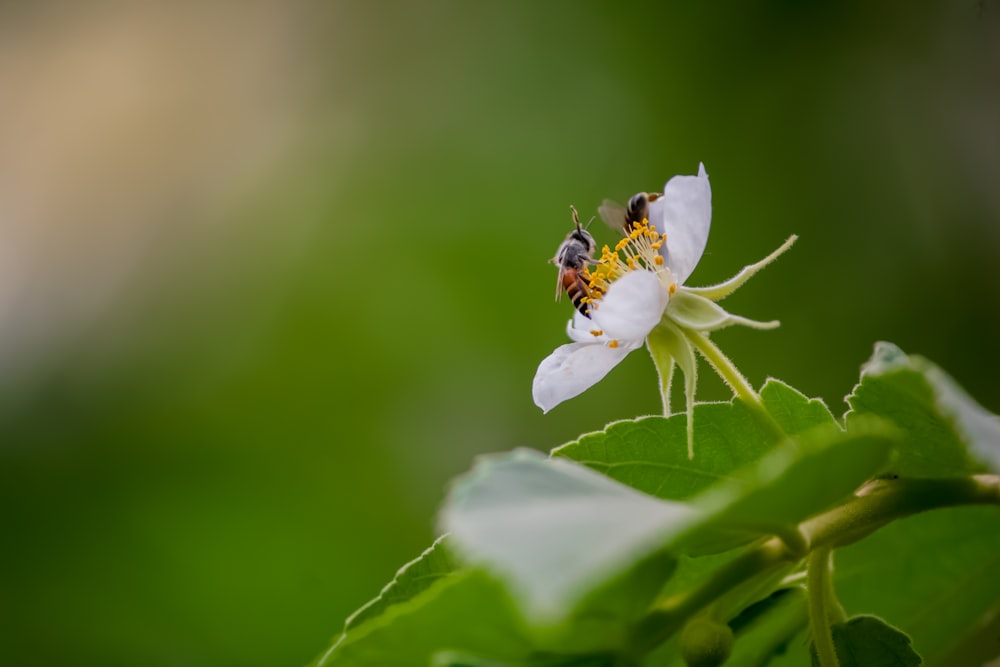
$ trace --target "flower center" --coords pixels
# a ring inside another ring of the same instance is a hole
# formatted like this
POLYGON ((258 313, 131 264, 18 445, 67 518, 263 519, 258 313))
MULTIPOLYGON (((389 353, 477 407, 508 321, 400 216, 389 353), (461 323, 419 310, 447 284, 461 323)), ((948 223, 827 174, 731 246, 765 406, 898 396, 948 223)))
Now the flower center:
POLYGON ((675 287, 670 270, 666 266, 660 250, 666 241, 666 235, 658 233, 654 225, 649 224, 648 219, 644 219, 640 222, 634 223, 630 233, 619 241, 613 250, 606 245, 602 249, 602 253, 595 267, 585 272, 589 288, 589 296, 585 298, 588 303, 596 304, 604 295, 612 283, 628 273, 641 270, 653 272, 665 289, 672 293, 675 287))

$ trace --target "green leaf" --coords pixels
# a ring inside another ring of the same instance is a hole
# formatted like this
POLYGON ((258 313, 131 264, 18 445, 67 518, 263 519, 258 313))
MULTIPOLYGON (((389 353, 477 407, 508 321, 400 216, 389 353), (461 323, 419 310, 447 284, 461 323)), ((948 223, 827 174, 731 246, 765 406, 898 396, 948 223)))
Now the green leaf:
POLYGON ((461 571, 447 547, 448 536, 443 536, 417 558, 402 567, 380 594, 349 617, 344 630, 324 656, 314 663, 317 667, 338 666, 366 666, 423 664, 516 665, 559 665, 567 656, 547 656, 539 653, 502 587, 481 572, 461 571), (461 648, 461 651, 442 652, 441 647, 461 648), (474 612, 475 624, 469 624, 470 610, 474 612))
POLYGON ((399 667, 428 664, 445 647, 497 659, 510 661, 528 658, 538 653, 503 587, 483 572, 465 570, 441 577, 409 599, 386 607, 381 614, 367 619, 340 636, 328 650, 313 663, 313 667, 399 667))
POLYGON ((893 421, 905 434, 898 461, 892 471, 900 476, 921 477, 936 477, 966 474, 987 469, 1000 472, 1000 418, 982 408, 939 368, 922 357, 905 355, 899 348, 889 343, 881 342, 876 345, 873 357, 863 366, 861 381, 848 398, 851 409, 846 416, 848 431, 859 416, 874 415, 893 421))
POLYGON ((402 567, 391 582, 384 587, 378 596, 359 609, 346 620, 344 633, 349 632, 368 620, 381 615, 388 607, 408 600, 429 587, 436 581, 454 572, 459 567, 444 545, 445 536, 437 540, 417 558, 402 567))
MULTIPOLYGON (((777 444, 769 429, 760 424, 760 417, 739 400, 730 402, 695 405, 695 458, 688 459, 686 439, 686 415, 680 414, 669 418, 649 417, 613 423, 603 431, 592 433, 553 450, 552 456, 573 459, 645 493, 668 500, 684 500, 731 476, 733 472, 751 465, 777 444)), ((761 389, 761 397, 766 408, 786 433, 794 435, 823 424, 834 425, 834 419, 821 401, 807 398, 788 385, 772 379, 761 389)))
POLYGON ((767 455, 758 464, 733 474, 733 480, 713 488, 692 502, 714 516, 713 525, 756 529, 760 533, 776 532, 780 534, 807 518, 850 496, 860 485, 885 468, 891 459, 896 442, 896 431, 878 419, 857 420, 851 433, 845 433, 834 427, 818 427, 798 437, 795 447, 786 446, 767 455))
MULTIPOLYGON (((835 647, 840 667, 919 667, 922 663, 921 657, 913 650, 909 636, 886 623, 878 617, 863 615, 851 618, 845 624, 836 624, 831 627, 835 647)), ((812 667, 819 667, 819 661, 813 649, 812 654, 812 667)))
POLYGON ((1000 509, 993 507, 957 507, 919 514, 889 524, 858 543, 838 550, 835 555, 834 584, 840 601, 849 612, 873 613, 888 619, 913 638, 915 648, 930 665, 981 664, 1000 654, 996 641, 996 629, 987 633, 991 620, 1000 617, 1000 537, 1000 509), (980 662, 952 659, 956 655, 977 655, 980 662))
POLYGON ((774 418, 785 433, 791 436, 797 435, 819 426, 834 425, 836 422, 831 412, 822 400, 817 398, 810 399, 792 387, 775 378, 769 378, 760 391, 761 400, 769 414, 774 418))

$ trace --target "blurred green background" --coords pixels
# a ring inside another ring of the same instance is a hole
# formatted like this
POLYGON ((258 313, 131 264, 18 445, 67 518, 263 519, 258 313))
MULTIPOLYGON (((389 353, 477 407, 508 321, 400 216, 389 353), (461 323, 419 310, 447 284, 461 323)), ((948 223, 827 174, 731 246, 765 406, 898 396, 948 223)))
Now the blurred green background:
MULTIPOLYGON (((838 414, 875 339, 889 339, 944 366, 988 408, 1000 410, 1000 273, 1000 5, 992 0, 822 3, 771 0, 742 3, 457 2, 3 4, 0 15, 0 665, 301 665, 325 648, 347 614, 377 593, 398 567, 429 544, 447 481, 480 453, 524 446, 547 449, 614 420, 658 411, 653 365, 638 352, 587 393, 543 416, 530 399, 534 366, 563 340, 570 305, 552 303, 556 269, 546 262, 569 229, 571 202, 589 217, 604 197, 622 200, 705 163, 714 187, 714 232, 691 284, 716 282, 768 253, 793 232, 802 238, 792 251, 726 303, 739 315, 783 321, 777 332, 723 331, 716 339, 756 385, 772 374, 827 402, 838 414)), ((699 397, 724 400, 724 387, 706 372, 699 397)))

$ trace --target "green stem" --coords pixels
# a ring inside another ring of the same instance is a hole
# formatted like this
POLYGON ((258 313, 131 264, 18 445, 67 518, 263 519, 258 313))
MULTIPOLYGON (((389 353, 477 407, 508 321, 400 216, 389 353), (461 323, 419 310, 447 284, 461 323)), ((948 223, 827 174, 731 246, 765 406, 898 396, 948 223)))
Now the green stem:
POLYGON ((932 509, 963 505, 987 504, 1000 505, 1000 475, 976 475, 969 477, 938 479, 885 479, 875 480, 862 487, 853 498, 840 506, 803 522, 800 528, 811 550, 825 546, 836 547, 845 546, 858 541, 893 520, 932 509))
POLYGON ((807 583, 809 598, 809 614, 812 637, 820 667, 840 667, 831 630, 831 610, 838 605, 833 596, 831 561, 832 551, 828 546, 813 551, 807 558, 807 583))
MULTIPOLYGON (((854 497, 837 507, 799 524, 799 531, 804 538, 807 552, 823 551, 857 542, 893 520, 928 510, 963 505, 1000 505, 1000 475, 978 475, 965 478, 876 480, 863 487, 854 497)), ((662 601, 634 628, 634 646, 641 651, 651 650, 679 630, 690 617, 736 586, 775 567, 799 562, 804 555, 800 548, 791 548, 780 538, 772 537, 751 548, 721 568, 707 581, 695 589, 662 601)))

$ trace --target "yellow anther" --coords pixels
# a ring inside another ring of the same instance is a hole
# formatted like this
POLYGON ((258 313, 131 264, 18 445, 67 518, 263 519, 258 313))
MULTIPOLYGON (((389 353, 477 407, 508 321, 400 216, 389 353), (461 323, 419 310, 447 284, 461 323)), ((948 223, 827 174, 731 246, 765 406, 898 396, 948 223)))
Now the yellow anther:
POLYGON ((676 291, 677 287, 676 283, 674 282, 675 283, 671 283, 668 289, 668 294, 672 296, 676 291))
POLYGON ((663 265, 664 261, 662 255, 658 255, 654 258, 654 262, 658 265, 663 265))
POLYGON ((609 348, 615 348, 619 347, 619 344, 617 340, 612 340, 607 343, 607 344, 609 348))
POLYGON ((659 250, 662 246, 663 245, 663 241, 662 240, 658 240, 651 244, 651 248, 655 250, 659 250))
POLYGON ((590 330, 589 333, 594 336, 597 337, 603 335, 603 331, 601 330, 590 330))

